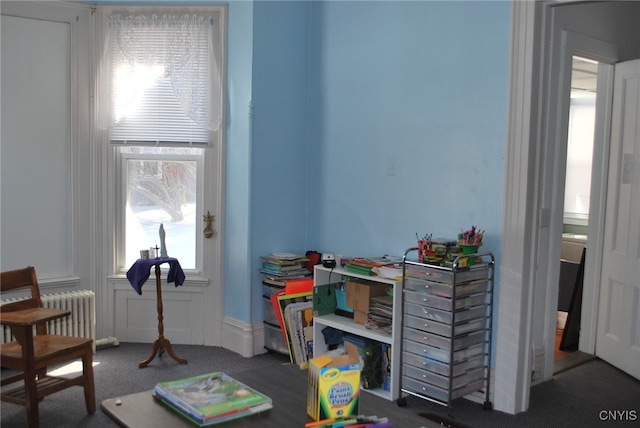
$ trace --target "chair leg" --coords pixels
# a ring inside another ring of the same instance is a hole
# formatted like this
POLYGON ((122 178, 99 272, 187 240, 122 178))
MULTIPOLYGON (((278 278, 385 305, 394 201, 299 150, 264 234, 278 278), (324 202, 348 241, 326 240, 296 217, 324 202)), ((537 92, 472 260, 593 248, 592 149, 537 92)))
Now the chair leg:
POLYGON ((25 391, 26 407, 28 423, 29 428, 39 428, 39 414, 37 394, 37 382, 34 374, 25 373, 25 391))
POLYGON ((95 413, 96 409, 96 403, 95 388, 93 366, 92 364, 93 360, 93 352, 90 346, 88 350, 84 355, 82 359, 83 361, 83 369, 85 381, 84 388, 84 392, 86 407, 89 414, 95 413))
POLYGON ((38 379, 44 378, 46 376, 47 372, 47 368, 46 367, 38 371, 36 371, 36 375, 38 379))

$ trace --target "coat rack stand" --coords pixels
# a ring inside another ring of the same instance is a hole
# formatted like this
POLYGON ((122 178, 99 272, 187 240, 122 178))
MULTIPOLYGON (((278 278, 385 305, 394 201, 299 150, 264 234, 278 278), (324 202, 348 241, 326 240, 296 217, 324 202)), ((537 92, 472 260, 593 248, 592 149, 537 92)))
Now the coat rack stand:
POLYGON ((158 327, 158 336, 154 342, 152 351, 148 358, 139 363, 139 368, 144 368, 154 359, 156 355, 162 356, 165 351, 170 356, 181 364, 187 364, 187 359, 178 356, 173 352, 170 341, 164 337, 163 312, 163 306, 161 286, 161 272, 160 265, 156 263, 155 268, 157 301, 158 327))

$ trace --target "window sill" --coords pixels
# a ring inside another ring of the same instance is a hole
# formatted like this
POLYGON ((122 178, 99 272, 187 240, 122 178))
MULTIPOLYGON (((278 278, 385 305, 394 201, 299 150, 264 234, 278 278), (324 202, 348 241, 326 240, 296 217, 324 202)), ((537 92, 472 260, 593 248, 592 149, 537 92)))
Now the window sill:
MULTIPOLYGON (((205 277, 198 273, 193 273, 185 272, 186 277, 185 282, 182 286, 197 287, 207 287, 210 283, 209 279, 205 277)), ((107 276, 109 282, 118 285, 125 284, 130 287, 131 286, 126 276, 125 272, 117 274, 107 276)), ((167 271, 163 269, 162 275, 162 279, 163 283, 166 283, 166 277, 167 271)), ((147 282, 148 282, 155 278, 152 272, 147 282)))

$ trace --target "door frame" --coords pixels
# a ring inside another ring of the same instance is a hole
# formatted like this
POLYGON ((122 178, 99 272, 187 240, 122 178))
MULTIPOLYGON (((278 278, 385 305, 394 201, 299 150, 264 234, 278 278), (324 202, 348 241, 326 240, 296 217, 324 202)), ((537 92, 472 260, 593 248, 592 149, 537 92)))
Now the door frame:
MULTIPOLYGON (((509 116, 505 160, 504 201, 500 274, 495 372, 494 404, 496 409, 511 414, 527 411, 532 377, 538 376, 537 382, 550 379, 553 373, 553 363, 562 224, 562 212, 566 163, 566 137, 562 144, 554 144, 563 133, 558 130, 562 122, 558 115, 568 113, 568 94, 566 113, 557 107, 563 103, 558 90, 561 81, 570 82, 571 62, 565 59, 561 68, 563 51, 573 55, 572 45, 580 45, 581 35, 567 33, 558 10, 565 6, 585 10, 594 4, 546 1, 521 2, 512 1, 512 33, 509 116)), ((597 262, 585 273, 594 285, 585 291, 583 303, 586 330, 581 339, 580 350, 595 349, 595 314, 592 309, 598 300, 595 278, 599 270, 597 262)), ((603 214, 596 207, 589 214, 602 217, 596 223, 595 238, 588 241, 587 255, 594 260, 601 260, 603 214)), ((592 192, 597 194, 591 205, 601 207, 606 180, 606 173, 592 176, 592 192)), ((601 169, 608 165, 608 152, 603 150, 593 156, 601 169)), ((605 54, 591 58, 614 63, 617 55, 605 54)), ((600 136, 609 134, 607 122, 601 122, 597 131, 600 136)), ((610 79, 609 73, 604 71, 602 79, 610 79)))
MULTIPOLYGON (((552 186, 545 186, 542 192, 550 193, 546 199, 551 207, 549 232, 547 237, 548 247, 538 249, 539 254, 548 254, 545 262, 548 268, 546 277, 547 289, 546 302, 549 315, 547 319, 545 349, 553 350, 555 343, 556 317, 561 240, 562 236, 566 169, 572 59, 575 54, 598 61, 598 82, 591 181, 588 234, 583 287, 581 329, 579 350, 591 354, 595 353, 595 346, 599 293, 599 282, 601 269, 604 234, 604 218, 609 160, 614 65, 618 57, 618 50, 613 44, 564 29, 564 25, 556 25, 553 30, 555 39, 560 39, 561 43, 552 45, 550 70, 558 70, 559 79, 550 79, 546 109, 549 113, 543 145, 548 153, 547 158, 553 160, 544 163, 542 176, 551 178, 552 186)), ((553 373, 554 352, 547 352, 544 377, 549 379, 553 373)))

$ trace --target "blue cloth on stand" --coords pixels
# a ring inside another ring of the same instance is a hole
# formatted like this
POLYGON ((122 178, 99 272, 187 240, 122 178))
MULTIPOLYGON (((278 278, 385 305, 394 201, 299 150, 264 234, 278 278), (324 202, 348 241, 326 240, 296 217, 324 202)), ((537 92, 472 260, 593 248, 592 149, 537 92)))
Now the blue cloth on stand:
POLYGON ((168 283, 174 282, 176 287, 182 285, 185 279, 185 275, 177 259, 169 256, 145 260, 139 259, 131 266, 126 275, 132 286, 140 296, 142 293, 142 285, 146 282, 150 275, 152 267, 158 265, 165 263, 169 263, 170 266, 167 278, 168 283))

